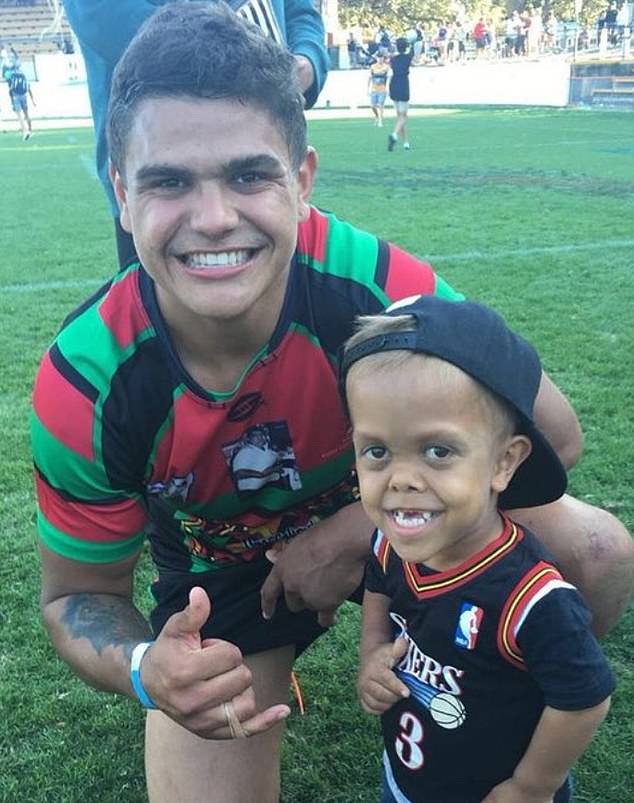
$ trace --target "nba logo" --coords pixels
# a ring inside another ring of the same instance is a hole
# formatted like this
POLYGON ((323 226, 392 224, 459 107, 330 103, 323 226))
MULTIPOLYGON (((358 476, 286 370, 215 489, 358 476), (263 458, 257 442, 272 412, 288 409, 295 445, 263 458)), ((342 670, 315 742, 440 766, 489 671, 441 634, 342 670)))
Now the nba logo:
POLYGON ((479 607, 469 602, 464 602, 462 605, 455 633, 454 640, 455 644, 460 647, 465 649, 472 650, 475 648, 483 615, 483 610, 479 607))

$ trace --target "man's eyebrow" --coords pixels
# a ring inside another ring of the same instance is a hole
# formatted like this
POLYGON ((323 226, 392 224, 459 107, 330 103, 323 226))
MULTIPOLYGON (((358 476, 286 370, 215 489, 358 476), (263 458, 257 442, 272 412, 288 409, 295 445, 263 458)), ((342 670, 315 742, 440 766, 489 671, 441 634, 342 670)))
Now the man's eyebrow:
POLYGON ((159 180, 169 179, 186 180, 190 179, 192 174, 191 171, 185 168, 173 165, 157 164, 149 164, 141 167, 136 171, 135 176, 136 182, 141 184, 159 180))
POLYGON ((266 153, 261 153, 229 160, 223 167, 223 172, 230 174, 242 171, 255 169, 279 171, 284 169, 284 165, 278 158, 266 153))

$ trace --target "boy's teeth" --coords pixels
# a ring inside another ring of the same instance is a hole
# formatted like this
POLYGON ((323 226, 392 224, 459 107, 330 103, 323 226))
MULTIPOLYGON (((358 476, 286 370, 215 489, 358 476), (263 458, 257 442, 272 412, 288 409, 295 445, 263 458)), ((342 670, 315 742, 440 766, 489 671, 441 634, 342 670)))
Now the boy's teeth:
POLYGON ((188 255, 185 260, 189 268, 203 268, 231 266, 235 266, 247 262, 251 255, 251 251, 247 249, 242 249, 222 252, 197 253, 188 255))
POLYGON ((433 517, 435 513, 428 511, 417 511, 393 510, 393 516, 396 524, 400 526, 413 528, 422 526, 430 521, 433 517))

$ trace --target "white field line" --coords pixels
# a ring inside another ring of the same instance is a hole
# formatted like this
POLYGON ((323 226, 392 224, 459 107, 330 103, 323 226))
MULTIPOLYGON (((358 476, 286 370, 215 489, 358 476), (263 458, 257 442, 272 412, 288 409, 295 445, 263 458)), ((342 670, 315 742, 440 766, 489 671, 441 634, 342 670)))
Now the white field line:
MULTIPOLYGON (((437 254, 427 255, 423 258, 431 263, 454 262, 473 260, 493 261, 504 260, 510 257, 527 257, 541 255, 563 255, 584 252, 626 248, 634 248, 634 239, 622 239, 618 240, 606 240, 589 243, 567 244, 529 248, 522 248, 488 252, 483 250, 474 250, 452 254, 437 254)), ((13 284, 9 285, 0 285, 0 295, 17 294, 25 294, 53 290, 98 287, 108 279, 90 279, 85 279, 13 284)))
POLYGON ((475 250, 452 254, 435 254, 423 257, 430 262, 458 262, 476 259, 488 261, 495 261, 507 259, 511 257, 527 257, 541 255, 561 255, 634 247, 634 239, 612 239, 588 243, 570 244, 512 249, 500 251, 475 250))

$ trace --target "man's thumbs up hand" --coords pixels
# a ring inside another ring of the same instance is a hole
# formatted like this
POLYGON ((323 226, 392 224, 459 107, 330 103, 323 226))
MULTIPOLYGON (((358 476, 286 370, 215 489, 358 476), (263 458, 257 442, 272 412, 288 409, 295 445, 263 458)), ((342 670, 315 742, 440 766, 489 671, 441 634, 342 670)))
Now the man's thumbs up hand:
POLYGON ((237 729, 243 735, 249 736, 267 730, 289 714, 289 706, 277 705, 257 714, 251 673, 243 660, 242 653, 236 645, 219 639, 203 639, 200 632, 211 615, 212 604, 205 590, 195 586, 190 592, 187 606, 169 618, 153 645, 147 652, 142 664, 142 681, 149 696, 164 713, 187 729, 204 738, 217 739, 230 739, 237 729), (228 720, 230 710, 233 730, 228 720), (242 727, 236 729, 236 719, 242 727))

